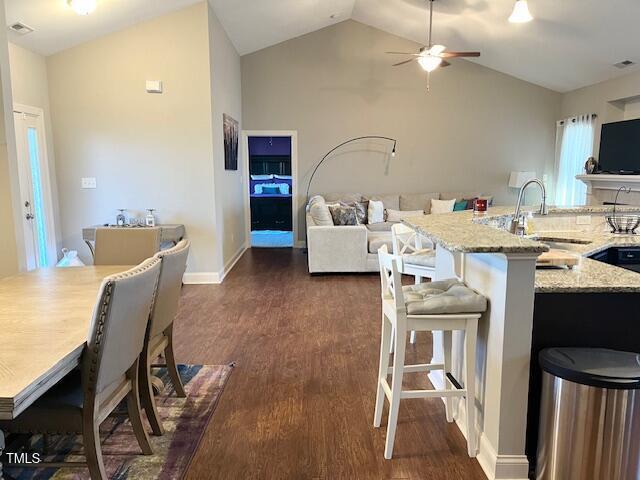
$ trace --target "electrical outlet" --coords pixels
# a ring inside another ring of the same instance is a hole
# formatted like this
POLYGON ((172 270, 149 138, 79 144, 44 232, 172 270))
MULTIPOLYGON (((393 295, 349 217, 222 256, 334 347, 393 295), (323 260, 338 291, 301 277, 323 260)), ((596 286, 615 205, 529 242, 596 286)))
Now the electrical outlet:
POLYGON ((591 216, 587 215, 583 215, 581 216, 576 216, 576 225, 590 225, 591 223, 591 216))
POLYGON ((94 177, 83 177, 81 180, 81 188, 84 189, 95 189, 96 187, 96 178, 94 177))

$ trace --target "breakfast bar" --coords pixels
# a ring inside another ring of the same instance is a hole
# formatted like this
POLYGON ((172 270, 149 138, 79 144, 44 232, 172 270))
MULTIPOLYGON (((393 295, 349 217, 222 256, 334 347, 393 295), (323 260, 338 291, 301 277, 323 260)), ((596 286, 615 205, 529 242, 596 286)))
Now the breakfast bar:
MULTIPOLYGON (((608 232, 604 217, 611 207, 583 207, 571 209, 550 209, 547 216, 533 216, 533 235, 517 236, 507 231, 514 209, 494 206, 486 215, 476 216, 470 211, 410 218, 404 222, 434 244, 436 251, 436 266, 434 280, 457 277, 489 300, 489 308, 479 322, 477 345, 476 396, 478 446, 478 460, 489 479, 527 479, 535 461, 539 412, 540 378, 536 355, 543 348, 554 346, 585 346, 637 351, 640 334, 640 315, 636 312, 640 291, 640 274, 596 259, 609 249, 640 246, 638 238, 632 235, 614 235, 608 232), (536 268, 537 257, 550 250, 573 254, 579 263, 574 267, 536 268)), ((441 333, 433 333, 433 363, 440 361, 443 356, 441 333)), ((466 436, 464 403, 460 403, 455 422, 466 436)), ((444 381, 441 372, 430 372, 430 379, 436 388, 442 388, 444 381)), ((453 365, 453 375, 463 386, 465 381, 461 367, 453 365)), ((454 336, 454 351, 462 347, 462 338, 454 336)))

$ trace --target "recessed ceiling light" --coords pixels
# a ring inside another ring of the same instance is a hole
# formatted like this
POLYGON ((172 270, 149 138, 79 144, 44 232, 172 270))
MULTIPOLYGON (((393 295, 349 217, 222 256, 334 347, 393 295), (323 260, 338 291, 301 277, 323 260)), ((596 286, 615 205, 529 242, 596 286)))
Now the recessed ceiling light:
POLYGON ((513 11, 508 20, 512 23, 525 23, 533 20, 533 17, 529 11, 528 7, 527 0, 516 0, 513 11))
POLYGON ((67 0, 68 5, 79 15, 87 15, 93 12, 96 8, 97 4, 97 0, 67 0))

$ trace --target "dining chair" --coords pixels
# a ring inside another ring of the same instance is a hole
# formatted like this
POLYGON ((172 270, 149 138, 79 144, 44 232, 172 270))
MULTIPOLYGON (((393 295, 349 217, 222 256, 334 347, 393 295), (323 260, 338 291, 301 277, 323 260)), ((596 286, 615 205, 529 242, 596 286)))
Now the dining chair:
MULTIPOLYGON (((81 358, 81 368, 72 371, 23 412, 14 420, 0 422, 0 428, 8 432, 31 434, 81 434, 84 447, 85 462, 65 462, 65 466, 75 467, 88 466, 91 478, 95 480, 102 480, 107 478, 103 461, 98 427, 125 397, 132 428, 143 454, 148 455, 153 453, 142 419, 138 387, 139 358, 143 344, 160 272, 161 262, 159 258, 152 258, 125 272, 107 277, 102 282, 89 331, 89 337, 81 358)), ((32 465, 38 468, 48 467, 45 462, 32 465)))
POLYGON ((165 432, 158 413, 154 396, 151 368, 158 365, 152 363, 163 352, 167 370, 175 391, 178 397, 186 396, 176 363, 173 348, 173 323, 177 312, 182 284, 182 278, 185 271, 190 245, 189 240, 181 240, 175 247, 156 253, 155 258, 161 260, 161 269, 155 303, 150 318, 146 336, 139 364, 140 396, 142 406, 145 410, 154 435, 161 435, 165 432))
POLYGON ((144 260, 151 257, 160 250, 160 235, 161 231, 159 227, 140 227, 134 228, 120 227, 116 228, 113 227, 109 228, 96 228, 95 243, 94 265, 136 265, 140 263, 144 260))

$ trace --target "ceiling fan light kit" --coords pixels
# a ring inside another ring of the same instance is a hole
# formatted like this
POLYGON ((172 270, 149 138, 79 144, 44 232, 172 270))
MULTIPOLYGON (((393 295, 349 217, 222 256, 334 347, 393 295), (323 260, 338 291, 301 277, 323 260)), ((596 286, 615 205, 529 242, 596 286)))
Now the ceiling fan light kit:
MULTIPOLYGON (((462 57, 479 57, 481 52, 452 52, 446 51, 446 47, 438 44, 434 45, 432 41, 433 11, 433 4, 434 0, 427 0, 429 4, 428 23, 428 37, 427 46, 421 47, 417 53, 395 52, 386 52, 387 54, 402 55, 409 55, 413 57, 393 65, 393 67, 417 61, 421 68, 429 74, 440 67, 444 68, 450 65, 449 61, 444 60, 445 58, 462 57)), ((427 91, 429 91, 429 76, 427 76, 427 91)))
POLYGON ((509 22, 514 23, 525 23, 534 19, 530 12, 528 8, 527 0, 516 0, 513 10, 508 20, 509 22))
POLYGON ((68 6, 78 14, 81 15, 87 15, 95 11, 97 4, 97 0, 67 0, 68 6))

